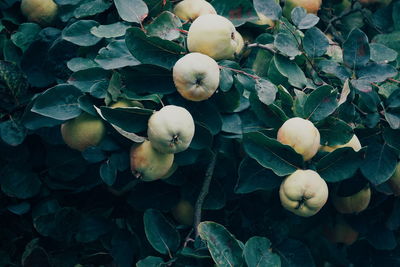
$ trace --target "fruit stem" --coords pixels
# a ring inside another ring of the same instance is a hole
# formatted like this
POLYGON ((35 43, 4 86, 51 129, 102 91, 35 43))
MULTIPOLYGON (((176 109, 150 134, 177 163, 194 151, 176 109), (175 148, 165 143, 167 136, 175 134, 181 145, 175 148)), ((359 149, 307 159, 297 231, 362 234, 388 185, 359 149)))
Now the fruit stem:
POLYGON ((193 226, 195 230, 195 233, 196 237, 199 236, 198 230, 198 226, 201 222, 202 208, 206 195, 207 196, 215 167, 217 159, 217 152, 212 152, 212 156, 206 172, 202 187, 197 200, 195 204, 194 219, 194 224, 193 226))

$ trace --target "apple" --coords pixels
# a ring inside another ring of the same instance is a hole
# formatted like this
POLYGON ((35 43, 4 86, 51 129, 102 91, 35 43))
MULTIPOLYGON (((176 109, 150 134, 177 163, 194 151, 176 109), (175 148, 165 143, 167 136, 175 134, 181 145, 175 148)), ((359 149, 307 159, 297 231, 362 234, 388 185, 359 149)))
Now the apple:
POLYGON ((35 22, 44 26, 51 24, 54 20, 56 16, 58 11, 58 7, 56 3, 52 0, 22 0, 20 8, 23 15, 27 17, 28 21, 35 22))
POLYGON ((241 34, 237 31, 235 33, 235 40, 237 40, 238 45, 237 45, 235 53, 236 55, 240 55, 241 54, 245 44, 244 40, 241 34))
POLYGON ((354 134, 352 138, 346 143, 342 145, 328 146, 322 146, 321 145, 320 150, 328 152, 331 152, 339 148, 345 147, 349 147, 353 148, 354 151, 358 152, 362 147, 360 142, 357 136, 354 134))
POLYGON ((327 239, 333 243, 341 243, 346 245, 350 245, 354 243, 358 239, 359 233, 350 226, 347 222, 342 219, 340 219, 333 225, 325 226, 323 231, 324 235, 327 239))
POLYGON ((186 150, 189 146, 193 138, 195 130, 195 125, 191 114, 185 108, 173 105, 168 105, 152 114, 148 122, 148 129, 147 133, 153 147, 157 150, 163 153, 177 153, 186 150))
POLYGON ((388 183, 393 192, 395 196, 399 196, 400 194, 400 164, 399 162, 396 166, 396 168, 394 174, 392 175, 388 181, 388 183))
POLYGON ((208 14, 200 16, 193 22, 188 31, 187 40, 188 50, 191 52, 199 52, 207 55, 216 60, 229 59, 234 59, 237 51, 240 44, 240 40, 238 40, 235 27, 229 20, 222 16, 215 14, 208 14))
POLYGON ((333 204, 336 209, 339 213, 345 214, 349 214, 358 213, 364 210, 368 207, 371 197, 371 190, 369 186, 367 186, 357 193, 353 195, 349 196, 339 196, 337 195, 333 197, 333 204))
POLYGON ((171 211, 173 218, 179 223, 183 225, 187 225, 189 226, 193 225, 194 217, 194 208, 192 204, 189 201, 185 200, 180 200, 177 204, 171 211))
POLYGON ((192 21, 196 19, 198 17, 202 15, 209 14, 217 14, 217 13, 213 6, 208 2, 204 0, 183 0, 176 5, 173 10, 173 13, 181 19, 185 21, 192 21))
POLYGON ((288 120, 279 128, 277 136, 277 140, 283 144, 291 146, 297 153, 302 155, 304 160, 307 161, 309 160, 317 153, 320 146, 320 134, 318 130, 311 121, 297 117, 295 117, 288 120))
POLYGON ((100 118, 93 116, 87 113, 83 112, 82 114, 75 118, 66 122, 61 125, 61 131, 62 137, 65 143, 70 147, 79 151, 83 151, 89 147, 93 146, 97 146, 102 140, 106 132, 106 128, 103 122, 100 118))
POLYGON ((302 7, 309 13, 317 14, 319 9, 320 9, 322 2, 322 0, 285 0, 285 2, 283 10, 283 14, 285 17, 290 19, 292 10, 296 7, 302 7))
POLYGON ((219 85, 220 75, 219 67, 215 60, 208 56, 200 53, 189 53, 176 62, 173 68, 173 80, 178 91, 185 99, 193 101, 202 101, 207 99, 213 95, 219 85))
POLYGON ((312 170, 296 170, 296 171, 284 179, 284 180, 281 184, 279 192, 280 200, 283 207, 297 215, 304 217, 314 216, 325 204, 328 198, 328 187, 325 181, 320 176, 318 173, 312 170))
POLYGON ((130 162, 131 170, 134 176, 145 181, 152 181, 160 179, 168 173, 173 164, 174 154, 168 154, 162 153, 154 149, 150 141, 147 140, 142 143, 133 145, 130 152, 130 162))
POLYGON ((131 107, 135 107, 144 108, 143 104, 140 102, 135 100, 121 99, 116 102, 110 105, 111 108, 120 108, 131 107))

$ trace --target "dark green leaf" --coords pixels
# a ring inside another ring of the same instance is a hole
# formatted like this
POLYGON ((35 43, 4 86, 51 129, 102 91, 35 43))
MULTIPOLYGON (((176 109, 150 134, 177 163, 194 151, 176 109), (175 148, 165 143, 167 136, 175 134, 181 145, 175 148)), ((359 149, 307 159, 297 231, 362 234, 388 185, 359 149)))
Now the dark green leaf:
POLYGON ((271 252, 271 243, 269 239, 262 237, 254 236, 247 241, 245 245, 243 253, 248 267, 258 267, 262 266, 277 267, 281 267, 281 261, 280 256, 276 254, 271 252))
POLYGON ((376 43, 372 43, 370 44, 371 54, 371 60, 377 63, 387 63, 396 60, 398 53, 394 50, 382 44, 376 43))
POLYGON ((306 101, 304 105, 304 115, 309 119, 313 121, 319 121, 325 118, 334 112, 338 106, 337 95, 337 90, 332 87, 333 86, 327 85, 319 87, 315 90, 308 96, 306 101))
POLYGON ((352 137, 354 133, 352 128, 345 122, 337 118, 329 117, 320 124, 317 127, 320 133, 321 139, 321 144, 325 146, 330 146, 341 145, 347 143, 352 137))
MULTIPOLYGON (((223 16, 229 19, 236 27, 241 25, 248 21, 255 21, 259 19, 252 5, 251 1, 245 0, 239 0, 235 1, 227 0, 212 0, 212 4, 219 15, 223 16)), ((268 0, 268 2, 272 2, 272 0, 268 0)))
POLYGON ((147 36, 153 36, 170 41, 178 39, 181 35, 179 29, 183 26, 179 18, 171 12, 165 11, 159 15, 156 19, 146 26, 147 36))
POLYGON ((299 49, 298 44, 293 36, 286 33, 279 33, 275 38, 274 45, 281 53, 290 57, 294 57, 300 54, 301 53, 299 49))
POLYGON ((94 45, 100 41, 101 39, 91 33, 91 28, 98 26, 99 26, 99 23, 95 21, 91 20, 79 20, 65 28, 64 29, 62 33, 62 38, 77 45, 84 46, 90 46, 94 45))
POLYGON ((78 103, 78 97, 82 95, 82 93, 72 85, 61 84, 47 90, 43 93, 36 99, 32 109, 33 112, 52 118, 59 120, 66 120, 74 118, 78 116, 81 112, 78 103))
POLYGON ((107 184, 108 186, 112 186, 115 182, 117 175, 117 171, 115 167, 111 164, 110 165, 110 161, 107 161, 100 166, 100 176, 106 185, 107 184))
POLYGON ((274 0, 253 0, 254 9, 255 9, 257 13, 263 14, 264 16, 272 19, 273 20, 277 20, 281 17, 282 11, 282 9, 278 3, 274 0))
POLYGON ((301 155, 297 154, 292 147, 282 144, 276 140, 268 137, 260 132, 254 132, 245 134, 243 140, 244 149, 249 156, 254 159, 261 165, 266 168, 270 169, 276 174, 280 176, 288 175, 292 173, 297 169, 301 168, 303 163, 303 159, 301 155))
POLYGON ((145 233, 148 240, 155 250, 162 254, 169 254, 176 251, 180 243, 180 238, 179 234, 173 225, 164 217, 162 213, 156 210, 150 209, 145 212, 143 217, 145 229, 145 233))
POLYGON ((74 11, 74 16, 77 18, 81 18, 95 15, 103 12, 109 8, 112 4, 112 3, 106 0, 89 0, 85 2, 84 2, 77 6, 77 7, 74 11))
POLYGON ((325 35, 322 32, 322 31, 315 27, 312 28, 306 31, 305 36, 303 40, 303 45, 304 49, 308 56, 313 57, 311 58, 321 56, 325 54, 329 46, 329 42, 325 35))
POLYGON ((345 64, 351 68, 354 69, 364 66, 369 61, 370 57, 370 48, 368 42, 368 38, 364 32, 359 29, 353 29, 350 33, 347 39, 343 45, 343 59, 345 64))
POLYGON ((24 23, 22 24, 21 24, 16 32, 12 34, 11 39, 15 45, 19 47, 22 51, 26 51, 26 50, 33 41, 36 40, 37 36, 41 29, 41 28, 38 24, 34 23, 24 23))
POLYGON ((315 267, 315 263, 308 247, 303 243, 299 241, 292 239, 287 239, 279 244, 275 249, 281 257, 282 266, 287 267, 296 267, 300 266, 315 267))
POLYGON ((307 11, 302 7, 295 7, 291 12, 291 18, 294 24, 300 29, 308 29, 314 27, 319 21, 319 17, 313 14, 307 14, 307 11))
POLYGON ((134 236, 127 230, 119 230, 112 236, 111 245, 111 254, 117 264, 122 267, 127 266, 133 266, 133 260, 137 253, 136 251, 137 247, 135 243, 134 236))
POLYGON ((23 199, 31 198, 39 193, 42 184, 37 174, 25 169, 20 166, 16 166, 8 165, 1 170, 0 182, 2 191, 8 196, 23 199))
POLYGON ((118 13, 123 20, 129 22, 140 23, 147 17, 148 13, 148 8, 145 2, 141 0, 114 0, 115 5, 117 9, 118 13))
POLYGON ((242 249, 235 237, 223 226, 214 222, 206 221, 200 223, 198 227, 198 232, 201 238, 206 241, 209 250, 212 257, 214 261, 218 267, 228 267, 235 266, 239 267, 243 266, 242 249))
POLYGON ((120 37, 125 35, 126 31, 130 26, 128 24, 121 22, 117 22, 112 24, 95 26, 96 27, 91 28, 90 32, 95 36, 101 38, 111 38, 120 37))
POLYGON ((141 64, 138 60, 134 58, 127 48, 124 40, 115 40, 107 45, 107 47, 100 49, 98 55, 95 59, 95 62, 99 64, 102 68, 107 70, 120 68, 128 66, 135 66, 141 64))
POLYGON ((153 256, 149 256, 144 259, 136 263, 136 267, 160 267, 165 266, 165 263, 162 258, 157 257, 153 256))
POLYGON ((27 134, 27 130, 25 128, 21 123, 21 122, 14 120, 9 120, 2 123, 0 123, 0 136, 3 141, 8 144, 12 146, 16 146, 21 144, 24 141, 27 134))

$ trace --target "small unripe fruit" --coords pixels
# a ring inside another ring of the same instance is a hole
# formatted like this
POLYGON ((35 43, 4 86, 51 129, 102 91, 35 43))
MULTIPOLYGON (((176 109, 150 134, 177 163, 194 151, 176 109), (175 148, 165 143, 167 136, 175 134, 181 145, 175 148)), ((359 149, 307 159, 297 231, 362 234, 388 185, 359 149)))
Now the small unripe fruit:
POLYGON ((167 105, 152 115, 148 122, 148 137, 151 142, 151 145, 157 150, 163 153, 177 153, 186 150, 189 146, 193 138, 195 130, 195 127, 193 119, 190 113, 185 108, 173 105, 167 105))
POLYGON ((297 117, 288 120, 279 128, 277 136, 277 140, 283 144, 291 146, 297 153, 302 155, 305 161, 309 160, 317 153, 320 146, 320 134, 317 128, 308 120, 297 117))
POLYGON ((177 222, 183 225, 189 225, 187 226, 193 225, 194 217, 194 208, 192 204, 188 201, 184 200, 182 200, 178 202, 178 203, 171 211, 174 218, 177 222))
POLYGON ((282 206, 295 214, 304 217, 314 216, 325 204, 328 198, 328 187, 325 181, 320 176, 318 173, 312 170, 297 170, 293 173, 284 179, 280 187, 279 194, 282 206))
POLYGON ((336 209, 339 213, 345 214, 349 214, 358 213, 366 209, 368 206, 370 202, 371 196, 371 191, 370 187, 366 187, 357 193, 353 195, 349 196, 337 196, 337 195, 333 197, 333 204, 336 209))
POLYGON ((172 166, 174 158, 174 154, 168 154, 162 153, 158 151, 153 148, 150 141, 147 140, 142 143, 138 145, 138 144, 132 146, 130 154, 130 160, 131 170, 134 176, 145 181, 152 181, 160 179, 165 175, 166 175, 172 166))
POLYGON ((235 26, 227 18, 214 14, 207 14, 199 17, 193 22, 188 31, 187 40, 188 50, 191 52, 198 52, 209 56, 216 60, 227 59, 234 59, 239 45, 240 40, 237 39, 235 26))
POLYGON ((56 16, 58 11, 58 7, 56 3, 52 0, 21 0, 21 11, 24 16, 27 17, 28 21, 35 22, 44 26, 48 25, 53 22, 56 16))
POLYGON ((205 100, 212 96, 218 87, 220 78, 220 73, 218 65, 215 60, 208 56, 200 53, 189 53, 177 61, 173 68, 173 80, 178 91, 185 99, 193 101, 200 101, 205 100))
POLYGON ((83 113, 77 117, 73 119, 68 121, 61 125, 61 132, 64 142, 70 147, 79 151, 83 151, 89 147, 93 146, 97 146, 102 140, 106 132, 106 128, 103 122, 100 118, 93 116, 87 113, 83 113))
POLYGON ((322 146, 321 145, 320 150, 328 152, 331 152, 339 148, 347 147, 351 147, 356 152, 358 152, 362 147, 360 142, 356 135, 353 135, 353 137, 347 143, 342 145, 328 146, 322 146))
POLYGON ((174 7, 173 13, 181 19, 186 21, 188 20, 192 21, 196 19, 198 17, 202 15, 209 14, 217 14, 217 13, 213 6, 208 2, 204 0, 184 0, 180 2, 174 7))

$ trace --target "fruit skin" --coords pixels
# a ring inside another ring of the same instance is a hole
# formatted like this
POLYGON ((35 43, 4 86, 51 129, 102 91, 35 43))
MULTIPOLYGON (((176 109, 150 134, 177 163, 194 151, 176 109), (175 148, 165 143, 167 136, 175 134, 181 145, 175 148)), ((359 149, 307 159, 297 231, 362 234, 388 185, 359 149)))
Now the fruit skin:
POLYGON ((245 45, 244 40, 241 34, 237 31, 235 33, 235 40, 237 40, 238 45, 237 45, 235 53, 237 55, 241 54, 242 50, 243 50, 244 46, 245 45))
POLYGON ((173 81, 178 91, 185 99, 193 101, 202 101, 207 99, 213 95, 219 85, 220 77, 220 73, 218 65, 215 60, 208 56, 200 53, 189 53, 177 61, 173 68, 173 81))
POLYGON ((152 115, 148 122, 148 129, 147 133, 153 147, 157 150, 163 153, 177 153, 186 150, 189 146, 193 138, 195 130, 195 127, 193 119, 190 113, 185 108, 173 105, 167 105, 152 115))
POLYGON ((309 13, 317 14, 319 9, 320 9, 322 2, 322 0, 285 0, 285 2, 284 7, 282 12, 285 17, 290 19, 292 10, 296 7, 302 7, 309 13))
POLYGON ((187 40, 188 50, 191 52, 199 52, 207 55, 216 60, 229 59, 234 59, 240 41, 235 37, 236 30, 233 24, 227 18, 214 14, 207 14, 199 17, 193 22, 188 31, 187 40))
POLYGON ((209 14, 217 14, 216 10, 214 8, 211 4, 204 0, 186 0, 179 2, 174 8, 173 13, 181 19, 185 21, 189 20, 192 21, 196 19, 198 17, 202 15, 209 14))
POLYGON ((22 0, 20 8, 23 15, 27 17, 28 21, 35 22, 43 26, 51 24, 54 20, 56 16, 58 11, 58 7, 56 3, 52 0, 22 0))
POLYGON ((185 200, 180 200, 177 205, 173 207, 171 211, 172 215, 177 222, 183 225, 189 225, 187 226, 193 225, 194 217, 194 208, 192 204, 189 201, 185 200))
POLYGON ((394 173, 388 181, 389 185, 393 192, 395 196, 400 196, 400 164, 399 162, 396 166, 395 172, 394 173))
POLYGON ((308 120, 297 117, 288 120, 279 128, 277 136, 277 140, 283 144, 291 146, 297 153, 302 155, 305 161, 309 160, 317 153, 320 146, 320 134, 317 128, 308 120))
POLYGON ((337 196, 337 195, 333 197, 333 204, 336 209, 339 213, 345 214, 349 214, 358 213, 364 210, 368 207, 371 197, 371 190, 369 186, 363 189, 354 195, 342 197, 343 196, 337 196))
POLYGON ((84 112, 82 114, 75 118, 66 122, 61 125, 61 131, 62 137, 65 143, 70 147, 79 151, 83 151, 89 147, 93 146, 97 146, 102 140, 106 132, 106 128, 103 122, 100 118, 96 117, 84 112))
POLYGON ((354 151, 357 152, 362 148, 361 144, 357 136, 355 135, 353 135, 353 137, 347 143, 342 145, 328 146, 322 146, 321 145, 320 150, 328 152, 331 152, 339 148, 345 147, 349 147, 353 148, 354 151))
POLYGON ((312 170, 297 170, 293 173, 285 178, 280 187, 279 194, 282 206, 295 214, 304 217, 309 217, 315 215, 325 204, 328 198, 328 187, 325 181, 320 176, 318 173, 312 170))
POLYGON ((111 108, 118 108, 131 107, 135 107, 144 108, 143 104, 138 101, 132 100, 122 99, 110 105, 111 108))
POLYGON ((174 158, 174 154, 168 154, 162 153, 154 149, 150 141, 147 140, 142 143, 133 145, 130 152, 130 162, 131 170, 134 176, 145 181, 152 181, 160 179, 165 175, 166 175, 172 166, 174 158))
POLYGON ((341 243, 346 245, 350 245, 354 243, 358 239, 359 233, 356 231, 347 223, 342 219, 340 219, 332 226, 328 226, 324 227, 324 231, 323 233, 325 237, 333 243, 341 243))

